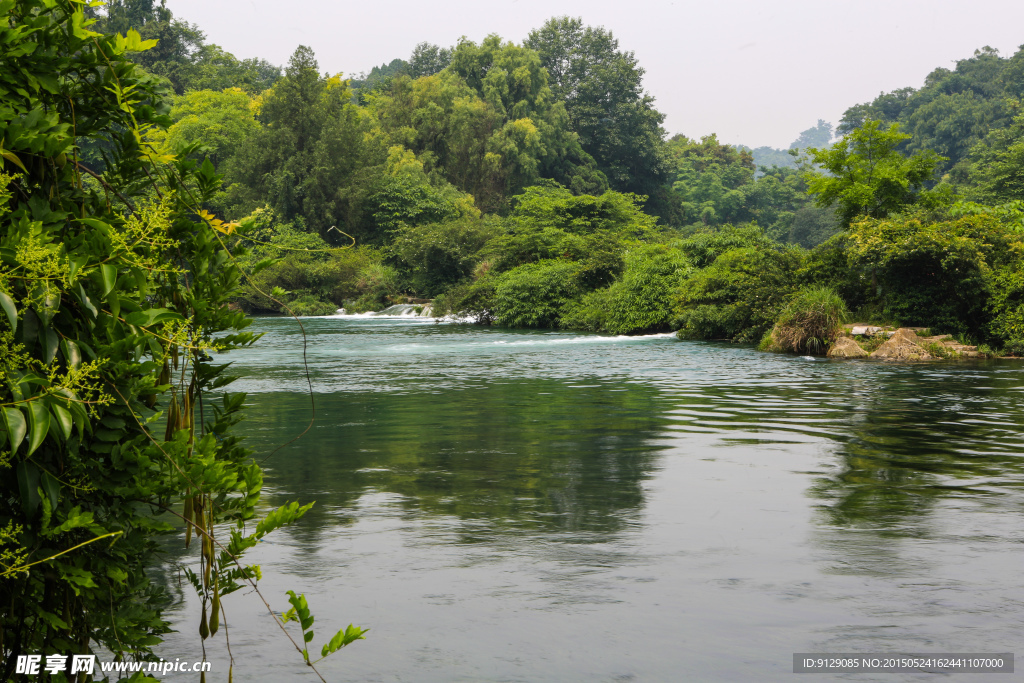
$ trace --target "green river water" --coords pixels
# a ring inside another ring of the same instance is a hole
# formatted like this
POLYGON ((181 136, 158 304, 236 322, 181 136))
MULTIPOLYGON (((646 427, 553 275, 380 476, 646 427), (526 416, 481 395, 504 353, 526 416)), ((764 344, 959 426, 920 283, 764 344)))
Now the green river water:
MULTIPOLYGON (((287 608, 286 589, 306 594, 316 618, 314 648, 350 622, 372 629, 366 637, 320 665, 328 681, 673 681, 934 680, 930 674, 793 675, 793 652, 1013 652, 1024 634, 1024 476, 1024 363, 1012 361, 910 364, 823 360, 759 353, 746 346, 679 341, 669 335, 626 338, 438 324, 429 319, 349 316, 305 319, 317 419, 309 434, 268 459, 264 500, 268 508, 293 500, 317 503, 297 526, 275 533, 249 556, 264 569, 261 590, 278 610, 287 608)), ((267 334, 254 348, 229 355, 251 406, 241 430, 260 458, 304 429, 311 413, 298 328, 290 319, 264 318, 253 326, 267 334)), ((215 680, 227 680, 224 633, 229 632, 237 681, 315 680, 254 595, 242 590, 224 599, 227 627, 207 643, 215 680)), ((198 606, 190 588, 179 590, 173 550, 164 576, 178 600, 170 616, 178 629, 157 652, 167 659, 199 659, 198 606)), ((959 674, 955 681, 1014 679, 1014 675, 959 674)))

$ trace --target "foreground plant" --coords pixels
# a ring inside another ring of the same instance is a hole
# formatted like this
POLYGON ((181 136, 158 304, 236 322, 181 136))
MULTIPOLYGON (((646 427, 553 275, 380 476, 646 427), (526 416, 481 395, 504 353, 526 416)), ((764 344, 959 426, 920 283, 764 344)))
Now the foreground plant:
POLYGON ((260 568, 241 564, 241 555, 268 532, 298 519, 309 506, 286 505, 247 530, 259 500, 263 474, 231 429, 240 419, 245 395, 225 393, 227 364, 214 364, 210 354, 246 346, 256 341, 243 314, 226 306, 242 275, 222 239, 237 230, 200 210, 221 183, 211 164, 186 161, 186 156, 157 156, 145 142, 150 132, 167 125, 165 87, 126 58, 155 44, 130 31, 127 36, 102 36, 90 30, 82 0, 0 0, 0 41, 4 46, 0 78, 0 414, 0 675, 9 681, 19 654, 113 654, 121 660, 147 660, 169 626, 161 615, 168 598, 147 576, 161 535, 177 532, 171 520, 185 524, 187 546, 194 534, 200 547, 198 570, 185 570, 202 599, 201 638, 217 633, 225 612, 220 599, 247 583, 254 587, 260 568), (91 169, 79 159, 87 145, 101 154, 105 167, 91 169))

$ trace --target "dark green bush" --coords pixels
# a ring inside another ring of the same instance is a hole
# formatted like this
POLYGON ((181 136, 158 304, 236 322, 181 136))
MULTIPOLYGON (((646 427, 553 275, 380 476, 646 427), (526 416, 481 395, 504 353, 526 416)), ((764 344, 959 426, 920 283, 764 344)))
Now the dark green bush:
POLYGON ((496 282, 494 297, 494 316, 500 324, 515 327, 529 327, 552 328, 558 326, 562 312, 566 305, 581 294, 581 287, 579 283, 580 265, 576 262, 547 260, 534 264, 525 264, 501 275, 496 282))
POLYGON ((1024 339, 1019 338, 1008 340, 1003 347, 1003 354, 1018 357, 1024 356, 1024 339))
POLYGON ((757 342, 774 322, 781 308, 796 288, 796 273, 802 262, 801 250, 795 249, 776 250, 748 247, 730 250, 724 253, 705 269, 697 272, 683 283, 678 293, 674 310, 680 338, 725 339, 741 342, 757 342))
POLYGON ((620 279, 607 288, 588 293, 578 302, 572 302, 566 306, 561 323, 565 328, 609 332, 615 334, 633 334, 670 330, 672 294, 692 270, 687 259, 677 245, 656 244, 636 247, 627 253, 625 271, 620 279))
POLYGON ((995 269, 990 276, 990 286, 991 296, 988 303, 988 312, 991 317, 988 330, 989 336, 995 340, 1006 341, 1024 339, 1024 267, 1019 253, 1024 250, 1019 247, 1015 250, 1018 256, 1009 263, 995 269))
POLYGON ((480 260, 478 253, 488 241, 498 235, 503 229, 497 221, 467 218, 456 221, 415 226, 404 225, 392 233, 393 241, 387 250, 410 290, 427 297, 434 296, 471 275, 480 260))
POLYGON ((1001 224, 993 215, 973 215, 956 218, 936 218, 924 213, 858 221, 850 226, 848 247, 849 259, 876 283, 885 316, 905 326, 924 326, 977 336, 986 334, 991 310, 989 303, 991 268, 999 268, 1015 259, 1013 245, 1018 243, 1019 234, 1001 224))
POLYGON ((311 295, 307 294, 299 297, 292 301, 288 302, 288 306, 295 315, 302 316, 316 316, 331 315, 337 311, 338 306, 332 303, 322 301, 311 295))

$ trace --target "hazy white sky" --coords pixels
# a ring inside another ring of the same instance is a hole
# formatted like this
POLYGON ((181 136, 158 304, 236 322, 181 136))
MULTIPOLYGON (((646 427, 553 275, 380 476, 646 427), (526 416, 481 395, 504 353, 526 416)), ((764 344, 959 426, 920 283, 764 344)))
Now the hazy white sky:
POLYGON ((785 147, 820 117, 835 124, 848 106, 874 98, 880 92, 907 86, 919 87, 930 70, 972 55, 975 49, 989 44, 1008 57, 1024 42, 1024 0, 777 0, 773 2, 686 0, 510 0, 484 3, 479 0, 330 2, 321 0, 167 0, 176 16, 199 25, 213 41, 241 58, 258 57, 283 65, 299 43, 313 47, 322 70, 353 75, 398 57, 407 58, 416 44, 424 40, 447 47, 464 35, 477 42, 491 32, 518 43, 551 16, 581 16, 585 23, 610 29, 625 50, 633 50, 646 73, 644 85, 666 117, 666 131, 696 137, 715 132, 723 142, 785 147))

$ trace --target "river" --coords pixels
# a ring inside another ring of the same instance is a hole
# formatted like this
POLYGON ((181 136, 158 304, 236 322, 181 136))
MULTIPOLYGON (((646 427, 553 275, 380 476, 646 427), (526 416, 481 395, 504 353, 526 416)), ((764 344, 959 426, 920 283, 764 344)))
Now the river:
MULTIPOLYGON (((680 342, 669 334, 627 338, 437 323, 421 318, 327 317, 305 319, 316 420, 308 434, 266 460, 265 504, 317 501, 299 525, 275 533, 249 555, 262 569, 261 591, 282 611, 288 589, 306 594, 315 617, 315 651, 338 629, 352 623, 371 629, 366 637, 319 664, 328 681, 792 681, 793 652, 1013 652, 1024 631, 1024 488, 1024 363, 1014 361, 903 364, 799 358, 720 343, 680 342)), ((266 335, 251 349, 224 356, 242 377, 231 389, 249 392, 248 418, 240 427, 260 459, 302 431, 310 419, 311 401, 303 370, 302 338, 293 319, 262 318, 253 327, 266 335)), ((227 626, 207 644, 216 680, 226 680, 223 635, 229 631, 237 681, 315 680, 255 596, 245 589, 224 599, 227 626)), ((170 614, 177 629, 157 652, 168 659, 198 659, 198 606, 188 587, 180 591, 171 556, 165 576, 178 600, 170 614)), ((934 675, 906 674, 811 675, 808 680, 931 680, 934 675)), ((960 674, 955 680, 1005 680, 1009 675, 960 674)))

